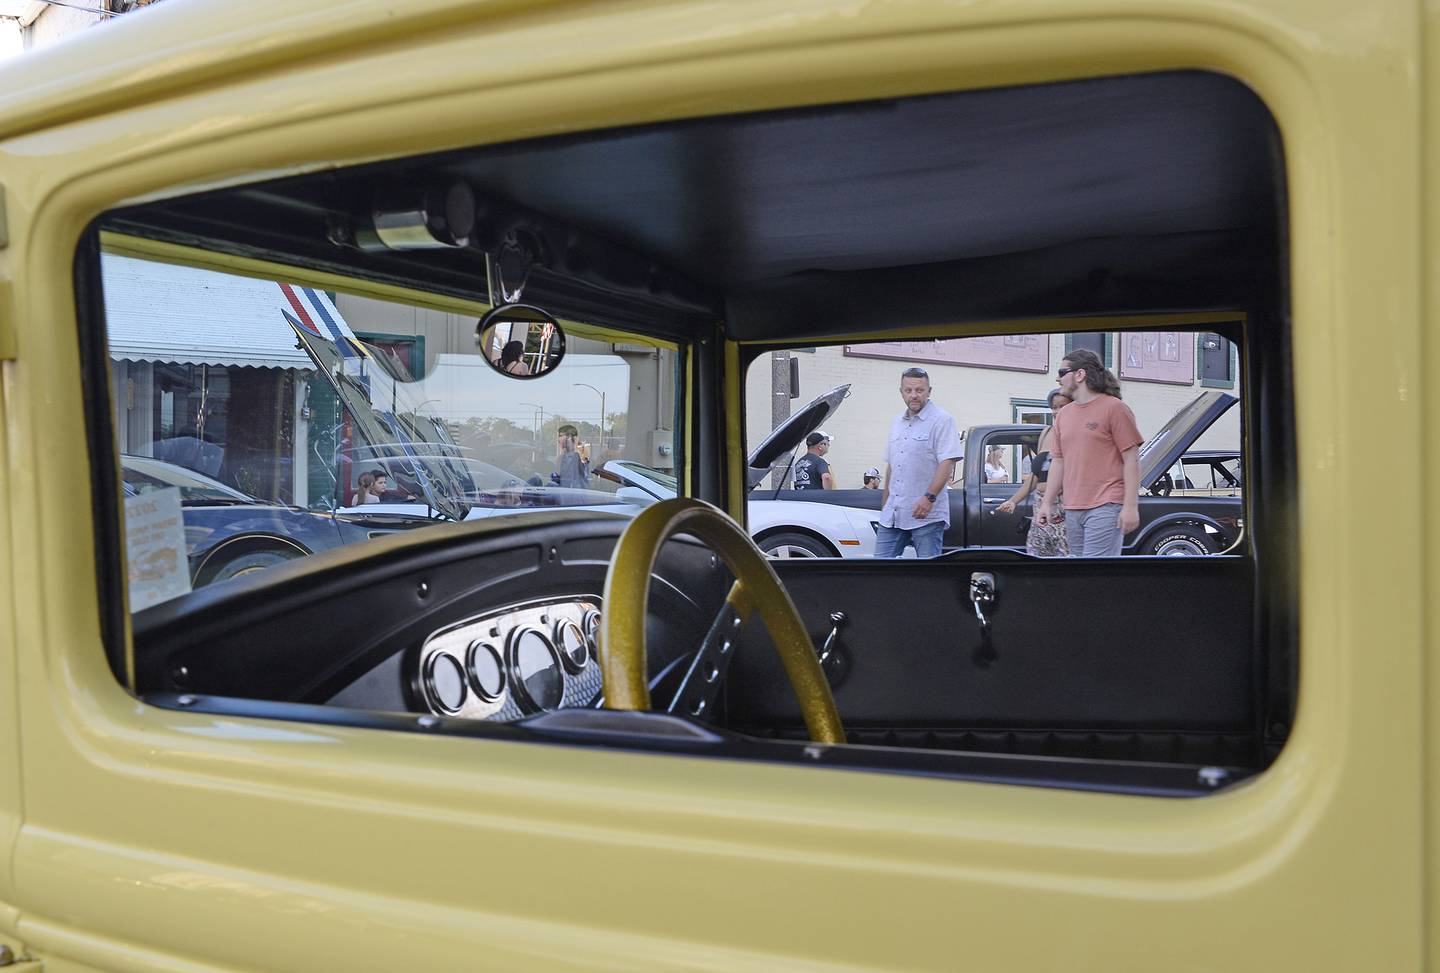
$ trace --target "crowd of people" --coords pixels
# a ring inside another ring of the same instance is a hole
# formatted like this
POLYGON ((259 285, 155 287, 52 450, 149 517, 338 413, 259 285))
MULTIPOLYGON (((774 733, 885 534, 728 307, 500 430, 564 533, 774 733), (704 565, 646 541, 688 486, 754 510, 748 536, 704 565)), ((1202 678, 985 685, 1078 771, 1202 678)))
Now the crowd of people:
MULTIPOLYGON (((1026 551, 1041 557, 1096 557, 1120 555, 1125 535, 1139 527, 1139 448, 1143 442, 1132 410, 1122 402, 1119 381, 1093 351, 1076 348, 1062 360, 1048 403, 1054 422, 1042 432, 1017 492, 996 509, 1010 515, 1029 497, 1032 514, 1026 538, 1026 551)), ((950 518, 948 489, 965 449, 953 417, 931 400, 930 377, 924 368, 910 367, 901 373, 900 392, 905 408, 893 421, 881 465, 865 470, 863 487, 883 492, 875 546, 876 557, 897 558, 910 546, 918 557, 938 557, 950 518)), ((807 451, 794 466, 793 481, 796 490, 835 489, 834 475, 826 458, 833 438, 820 430, 807 436, 807 451)), ((991 446, 986 453, 983 472, 986 483, 1010 483, 1004 446, 991 446)))

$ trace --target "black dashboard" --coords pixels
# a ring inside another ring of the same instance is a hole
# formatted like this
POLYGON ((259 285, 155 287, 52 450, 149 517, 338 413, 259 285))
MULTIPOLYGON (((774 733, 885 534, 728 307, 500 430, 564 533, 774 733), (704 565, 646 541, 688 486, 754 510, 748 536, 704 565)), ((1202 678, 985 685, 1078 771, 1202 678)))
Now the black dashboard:
POLYGON ((602 700, 602 682, 596 638, 602 616, 600 596, 590 593, 536 600, 470 616, 431 633, 422 643, 397 653, 328 700, 330 704, 359 709, 422 712, 439 716, 510 722, 563 708, 594 707, 602 700))
MULTIPOLYGON (((602 696, 596 637, 602 615, 602 587, 613 547, 629 518, 583 511, 512 516, 496 521, 437 526, 324 553, 191 594, 137 614, 135 628, 137 689, 142 693, 164 692, 341 706, 353 709, 508 722, 555 710, 597 706, 602 696)), ((730 574, 705 547, 681 537, 664 546, 653 573, 647 624, 650 672, 659 674, 699 646, 728 589, 730 574)))

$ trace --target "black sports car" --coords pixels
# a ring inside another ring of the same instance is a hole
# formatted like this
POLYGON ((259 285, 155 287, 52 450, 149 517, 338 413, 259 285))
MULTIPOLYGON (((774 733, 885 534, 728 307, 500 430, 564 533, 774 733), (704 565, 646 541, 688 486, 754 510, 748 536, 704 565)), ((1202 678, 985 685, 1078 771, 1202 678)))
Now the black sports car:
POLYGON ((123 480, 126 497, 177 487, 183 514, 186 548, 192 583, 196 587, 233 578, 289 560, 365 538, 369 530, 326 511, 316 511, 260 500, 205 475, 183 467, 144 456, 122 455, 123 480))

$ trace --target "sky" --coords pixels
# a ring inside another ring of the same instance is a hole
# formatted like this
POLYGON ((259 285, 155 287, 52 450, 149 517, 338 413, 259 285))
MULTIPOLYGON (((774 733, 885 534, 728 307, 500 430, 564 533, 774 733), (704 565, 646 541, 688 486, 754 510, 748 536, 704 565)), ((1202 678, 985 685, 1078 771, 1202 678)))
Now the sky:
POLYGON ((521 379, 507 378, 495 372, 479 354, 441 354, 433 371, 416 384, 415 392, 429 403, 425 411, 447 420, 461 421, 472 416, 494 416, 506 418, 522 427, 533 426, 537 417, 537 406, 543 407, 546 417, 560 413, 570 419, 600 423, 601 398, 597 392, 575 383, 585 383, 605 393, 605 413, 628 412, 629 365, 619 356, 571 354, 566 356, 556 370, 543 377, 521 379))

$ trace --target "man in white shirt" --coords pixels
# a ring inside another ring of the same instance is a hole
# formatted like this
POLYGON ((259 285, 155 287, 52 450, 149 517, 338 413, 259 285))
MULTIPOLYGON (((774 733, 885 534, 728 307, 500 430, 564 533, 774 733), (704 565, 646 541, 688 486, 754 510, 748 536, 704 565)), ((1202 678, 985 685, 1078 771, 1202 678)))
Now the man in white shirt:
POLYGON ((953 417, 930 401, 931 387, 927 371, 913 366, 902 373, 900 389, 906 408, 893 422, 885 454, 886 467, 881 514, 876 538, 875 557, 899 558, 907 545, 914 546, 917 557, 935 557, 941 553, 943 535, 951 517, 947 486, 953 478, 956 461, 964 455, 953 417))

